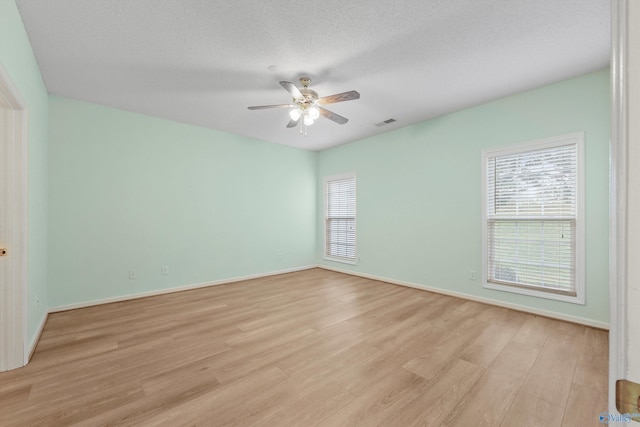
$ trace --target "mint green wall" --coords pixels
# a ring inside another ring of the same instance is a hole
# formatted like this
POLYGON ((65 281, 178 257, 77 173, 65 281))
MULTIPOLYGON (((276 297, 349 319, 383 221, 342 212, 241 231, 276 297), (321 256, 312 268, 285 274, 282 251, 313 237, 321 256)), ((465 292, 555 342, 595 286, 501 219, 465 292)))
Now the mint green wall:
POLYGON ((318 159, 318 206, 317 253, 321 255, 323 250, 322 195, 322 177, 347 172, 357 172, 357 247, 360 264, 353 266, 328 261, 319 256, 318 263, 329 266, 526 306, 608 323, 608 225, 609 75, 608 69, 597 72, 496 101, 321 152, 318 159), (470 270, 481 272, 481 191, 481 149, 576 132, 585 130, 586 164, 586 216, 587 304, 583 306, 483 289, 480 280, 469 281, 470 270))
POLYGON ((29 131, 28 140, 28 189, 29 193, 28 232, 28 295, 27 299, 28 321, 28 342, 31 343, 35 337, 36 332, 46 313, 47 307, 47 143, 48 109, 47 92, 20 16, 13 0, 0 0, 0 61, 8 73, 12 81, 26 101, 28 108, 29 131), (41 302, 36 305, 36 297, 41 302))
POLYGON ((50 95, 49 223, 50 227, 50 306, 55 307, 181 286, 271 272, 315 264, 316 192, 316 153, 249 139, 243 137, 50 95), (138 279, 128 279, 128 270, 137 270, 138 279), (169 266, 169 275, 161 276, 162 265, 169 266))

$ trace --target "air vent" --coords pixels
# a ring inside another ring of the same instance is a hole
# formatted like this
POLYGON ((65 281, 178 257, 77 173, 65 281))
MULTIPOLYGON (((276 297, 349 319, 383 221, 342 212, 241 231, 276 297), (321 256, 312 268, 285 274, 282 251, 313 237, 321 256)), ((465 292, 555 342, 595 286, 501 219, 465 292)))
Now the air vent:
POLYGON ((376 123, 375 126, 379 127, 383 126, 396 122, 396 120, 392 118, 385 120, 379 123, 376 123))

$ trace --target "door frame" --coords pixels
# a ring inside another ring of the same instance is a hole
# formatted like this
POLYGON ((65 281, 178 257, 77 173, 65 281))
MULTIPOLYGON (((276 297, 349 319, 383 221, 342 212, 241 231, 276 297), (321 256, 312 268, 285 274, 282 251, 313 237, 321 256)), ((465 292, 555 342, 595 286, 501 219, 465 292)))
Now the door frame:
POLYGON ((28 106, 4 67, 0 62, 0 146, 2 175, 0 181, 3 190, 0 194, 0 205, 4 206, 0 222, 0 229, 2 233, 2 243, 7 244, 8 256, 0 258, 4 268, 0 269, 0 337, 0 371, 14 369, 27 364, 29 355, 27 349, 27 289, 28 199, 27 165, 28 143, 28 106))
POLYGON ((628 316, 627 287, 628 251, 627 247, 628 219, 628 192, 629 188, 628 159, 629 142, 628 133, 629 106, 628 101, 628 57, 629 53, 628 48, 628 10, 629 0, 611 0, 611 7, 611 104, 610 203, 609 275, 610 305, 608 404, 610 414, 617 414, 616 403, 616 380, 626 378, 628 362, 628 331, 627 320, 628 316))

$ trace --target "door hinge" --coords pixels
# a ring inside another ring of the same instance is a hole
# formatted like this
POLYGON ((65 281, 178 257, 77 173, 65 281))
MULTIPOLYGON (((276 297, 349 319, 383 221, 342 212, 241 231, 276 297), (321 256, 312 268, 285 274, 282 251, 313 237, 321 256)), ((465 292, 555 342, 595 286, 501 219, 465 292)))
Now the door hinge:
POLYGON ((616 380, 616 407, 620 414, 628 414, 634 420, 640 422, 640 384, 625 380, 616 380))

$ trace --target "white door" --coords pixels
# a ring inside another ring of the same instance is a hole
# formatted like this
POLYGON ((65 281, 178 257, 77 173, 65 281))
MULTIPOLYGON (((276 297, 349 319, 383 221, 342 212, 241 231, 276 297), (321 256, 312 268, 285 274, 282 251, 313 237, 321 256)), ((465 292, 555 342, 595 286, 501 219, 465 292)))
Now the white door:
POLYGON ((27 363, 26 340, 26 312, 27 208, 26 156, 27 118, 26 105, 3 67, 0 63, 0 372, 23 366, 27 363))
POLYGON ((630 404, 618 413, 616 409, 616 381, 621 379, 640 384, 640 2, 636 0, 613 0, 612 67, 613 94, 612 101, 612 211, 610 280, 611 284, 611 306, 609 408, 611 420, 610 425, 640 425, 640 422, 630 421, 628 416, 619 417, 623 414, 635 414, 634 418, 640 421, 640 392, 628 388, 624 401, 630 404))

